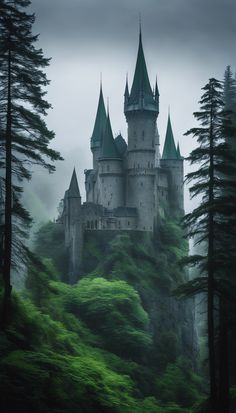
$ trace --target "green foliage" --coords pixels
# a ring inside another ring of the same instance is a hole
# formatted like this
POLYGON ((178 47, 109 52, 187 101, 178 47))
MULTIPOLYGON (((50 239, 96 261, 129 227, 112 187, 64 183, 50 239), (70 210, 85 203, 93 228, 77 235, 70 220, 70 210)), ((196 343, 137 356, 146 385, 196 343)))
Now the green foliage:
POLYGON ((180 362, 180 356, 188 351, 183 346, 182 337, 186 328, 186 316, 181 307, 170 294, 171 289, 182 280, 181 270, 176 264, 179 255, 178 244, 182 243, 178 226, 168 217, 167 229, 161 228, 158 240, 154 242, 147 236, 141 237, 134 233, 110 235, 105 233, 106 240, 99 239, 100 234, 86 235, 86 255, 92 255, 90 262, 93 271, 81 278, 77 285, 72 286, 61 282, 61 272, 57 270, 62 247, 56 234, 59 230, 56 224, 49 223, 39 231, 36 241, 36 249, 44 259, 44 269, 38 270, 31 267, 27 281, 27 291, 23 294, 24 302, 15 295, 14 300, 14 318, 11 328, 0 338, 0 349, 3 355, 0 365, 0 392, 6 393, 4 413, 12 413, 17 402, 17 411, 27 413, 35 412, 58 413, 78 412, 85 413, 175 413, 192 413, 190 406, 195 404, 199 399, 200 385, 192 373, 186 374, 186 370, 191 371, 190 363, 180 362), (183 328, 178 320, 180 315, 185 318, 183 328), (184 386, 190 386, 186 396, 179 395, 186 390, 184 386), (166 366, 171 363, 172 369, 166 366))
POLYGON ((182 369, 178 366, 174 364, 168 364, 167 368, 161 377, 157 379, 157 393, 159 398, 165 402, 177 403, 181 406, 191 407, 195 403, 200 400, 200 383, 195 378, 190 371, 189 373, 182 369))
POLYGON ((64 234, 62 226, 49 221, 48 223, 43 224, 37 232, 35 236, 34 249, 36 254, 42 258, 48 258, 52 260, 62 280, 66 281, 66 275, 68 268, 68 254, 64 246, 64 234))
POLYGON ((108 281, 101 277, 92 279, 82 279, 75 289, 75 300, 71 301, 69 310, 81 318, 89 327, 93 331, 101 336, 103 340, 104 347, 112 351, 125 357, 132 357, 133 359, 139 357, 149 349, 151 342, 151 337, 147 332, 148 322, 149 320, 147 314, 143 309, 137 292, 129 285, 124 281, 108 281))
POLYGON ((14 303, 14 312, 15 316, 11 327, 7 330, 6 334, 2 333, 0 343, 3 356, 0 365, 0 392, 5 395, 2 406, 4 413, 13 411, 17 405, 17 411, 24 412, 43 412, 73 412, 75 408, 82 412, 96 412, 105 411, 124 412, 136 404, 132 396, 132 381, 126 376, 116 373, 107 367, 102 354, 83 345, 79 336, 66 330, 61 323, 53 321, 47 316, 42 314, 29 302, 22 302, 16 297, 14 303))

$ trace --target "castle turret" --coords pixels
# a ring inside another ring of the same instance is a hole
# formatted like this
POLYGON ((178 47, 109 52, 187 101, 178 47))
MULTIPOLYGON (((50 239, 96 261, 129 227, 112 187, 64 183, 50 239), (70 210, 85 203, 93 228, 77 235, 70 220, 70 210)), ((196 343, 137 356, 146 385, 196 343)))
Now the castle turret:
POLYGON ((109 112, 107 116, 106 127, 104 132, 101 153, 99 160, 99 196, 100 204, 109 209, 117 208, 119 206, 124 206, 124 183, 123 166, 123 162, 122 157, 117 148, 113 135, 111 127, 109 112))
POLYGON ((130 94, 128 94, 128 87, 126 92, 124 106, 124 111, 128 125, 127 169, 127 185, 126 200, 127 206, 138 208, 139 217, 137 229, 149 231, 153 231, 154 201, 154 177, 155 173, 154 169, 156 161, 155 159, 157 134, 156 121, 159 111, 159 94, 157 84, 154 93, 151 88, 146 65, 143 49, 141 30, 140 31, 138 52, 134 76, 130 94))
POLYGON ((106 123, 106 113, 102 89, 102 85, 100 85, 100 91, 98 105, 95 122, 93 131, 91 139, 91 150, 93 154, 93 169, 97 170, 98 166, 98 160, 100 156, 101 151, 103 134, 105 129, 106 123))
POLYGON ((171 122, 169 113, 168 118, 167 127, 165 140, 163 152, 161 162, 160 160, 160 165, 168 171, 170 179, 170 187, 169 192, 170 202, 173 207, 179 209, 183 211, 184 207, 183 190, 183 158, 180 153, 179 143, 177 149, 175 144, 171 122))
POLYGON ((65 193, 64 204, 63 221, 65 229, 65 244, 69 251, 69 282, 72 284, 77 281, 80 270, 82 259, 83 237, 82 218, 81 199, 76 173, 74 168, 69 188, 65 193))

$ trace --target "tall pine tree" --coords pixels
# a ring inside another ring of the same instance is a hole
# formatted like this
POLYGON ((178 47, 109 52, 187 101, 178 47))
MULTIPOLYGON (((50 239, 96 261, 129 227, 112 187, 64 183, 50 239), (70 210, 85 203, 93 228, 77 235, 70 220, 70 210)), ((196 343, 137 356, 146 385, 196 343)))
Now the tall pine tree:
POLYGON ((234 213, 236 200, 235 193, 235 183, 233 177, 235 170, 233 162, 235 158, 226 139, 231 138, 235 132, 228 112, 224 110, 222 87, 221 83, 215 79, 210 79, 207 85, 203 88, 204 92, 200 101, 200 111, 193 114, 200 123, 200 126, 190 130, 185 134, 197 137, 198 147, 192 151, 188 159, 192 165, 198 166, 196 170, 187 175, 187 182, 191 182, 190 193, 192 197, 199 196, 201 200, 200 205, 184 217, 184 224, 189 237, 193 237, 197 244, 202 244, 204 247, 201 254, 189 257, 187 261, 198 268, 201 275, 180 289, 181 293, 193 294, 201 292, 205 292, 207 296, 207 319, 209 362, 210 396, 208 412, 214 413, 218 411, 219 403, 218 366, 216 351, 216 325, 217 315, 215 309, 219 297, 223 297, 228 280, 225 271, 225 265, 232 269, 232 247, 230 240, 235 229, 235 217, 234 213))
POLYGON ((2 321, 4 326, 9 320, 10 314, 11 280, 11 269, 12 265, 18 266, 27 249, 22 241, 26 234, 25 229, 30 222, 30 216, 21 204, 20 197, 22 190, 22 180, 31 178, 32 165, 40 165, 52 172, 56 168, 50 163, 60 159, 59 153, 49 148, 49 143, 54 137, 54 132, 48 129, 44 120, 50 105, 44 98, 46 93, 44 88, 49 83, 43 70, 49 64, 49 60, 44 57, 41 49, 36 49, 34 44, 39 37, 32 34, 32 28, 35 18, 33 14, 28 14, 25 10, 30 4, 30 0, 0 0, 0 108, 1 130, 1 162, 4 172, 3 181, 5 210, 4 219, 3 266, 4 297, 3 304, 2 321))

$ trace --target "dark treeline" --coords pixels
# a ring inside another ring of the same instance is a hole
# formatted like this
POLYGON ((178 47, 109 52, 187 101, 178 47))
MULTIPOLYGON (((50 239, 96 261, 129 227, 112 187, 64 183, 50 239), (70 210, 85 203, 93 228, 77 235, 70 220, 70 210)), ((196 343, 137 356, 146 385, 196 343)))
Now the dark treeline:
POLYGON ((11 268, 17 268, 27 263, 27 258, 32 257, 23 240, 27 237, 27 228, 31 222, 30 214, 21 203, 22 181, 31 179, 32 165, 40 165, 52 172, 55 169, 53 165, 47 162, 47 157, 51 162, 60 159, 60 154, 48 147, 55 134, 48 129, 43 118, 50 106, 44 98, 45 94, 44 87, 48 85, 48 80, 42 70, 49 65, 49 59, 44 58, 42 51, 34 46, 38 36, 31 35, 32 25, 35 19, 34 15, 27 14, 24 9, 31 4, 28 0, 5 1, 0 0, 0 84, 1 158, 1 189, 4 200, 4 225, 3 229, 1 262, 4 286, 4 293, 1 324, 6 326, 10 319, 10 299, 12 286, 10 278, 11 268))
POLYGON ((235 304, 236 283, 235 278, 236 254, 236 130, 236 81, 232 74, 229 65, 225 72, 224 83, 212 78, 203 89, 204 93, 200 101, 200 111, 193 114, 201 125, 188 131, 186 135, 197 137, 198 147, 191 152, 188 159, 192 165, 197 165, 196 170, 187 175, 186 180, 191 183, 190 191, 191 197, 200 196, 201 200, 198 207, 184 217, 184 226, 188 236, 195 238, 195 245, 200 245, 201 253, 190 256, 185 260, 188 264, 198 267, 199 275, 178 290, 179 293, 192 294, 206 293, 207 299, 207 321, 209 365, 210 398, 207 411, 228 413, 230 404, 230 378, 233 374, 234 355, 229 353, 229 347, 235 334, 234 326, 236 321, 235 304))
POLYGON ((35 16, 27 13, 29 0, 0 0, 0 230, 1 313, 0 362, 0 407, 4 413, 22 412, 55 413, 77 412, 86 413, 106 412, 123 413, 232 413, 236 407, 236 357, 234 349, 236 345, 236 283, 235 279, 236 249, 236 81, 228 65, 223 82, 212 78, 203 88, 199 111, 193 115, 200 124, 185 134, 197 137, 198 145, 186 159, 196 168, 185 179, 191 184, 190 195, 200 197, 199 205, 183 219, 184 230, 181 228, 179 216, 168 213, 160 222, 160 234, 158 239, 151 242, 123 235, 109 240, 105 259, 101 246, 101 240, 87 239, 85 258, 89 264, 87 270, 78 284, 71 286, 67 284, 67 258, 59 228, 52 223, 43 226, 37 234, 34 251, 30 251, 25 244, 31 222, 30 214, 21 202, 24 180, 30 180, 34 165, 40 165, 50 172, 55 170, 54 161, 62 159, 59 153, 48 147, 55 134, 48 129, 44 119, 50 106, 45 97, 48 81, 43 71, 49 64, 41 49, 34 48, 38 37, 31 34, 35 16), (206 328, 209 374, 205 374, 194 349, 195 336, 191 305, 186 297, 199 294, 205 296, 207 319, 206 328), (27 272, 26 285, 21 293, 12 293, 12 269, 27 272), (193 239, 201 252, 188 257, 184 234, 193 239), (179 263, 196 267, 195 277, 190 281, 179 263), (187 299, 177 302, 176 295, 187 299))

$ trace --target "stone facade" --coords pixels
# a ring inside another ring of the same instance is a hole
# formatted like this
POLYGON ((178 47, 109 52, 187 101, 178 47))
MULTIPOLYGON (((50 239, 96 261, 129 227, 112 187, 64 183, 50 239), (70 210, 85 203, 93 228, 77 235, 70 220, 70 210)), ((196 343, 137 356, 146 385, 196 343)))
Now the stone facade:
POLYGON ((64 198, 64 208, 59 221, 64 225, 65 233, 65 242, 70 254, 70 266, 71 282, 75 281, 80 269, 83 245, 83 237, 84 231, 121 230, 146 231, 152 233, 158 231, 157 224, 159 216, 164 214, 167 209, 183 211, 183 159, 175 145, 171 124, 169 116, 163 154, 161 158, 159 150, 159 136, 157 128, 157 119, 159 112, 159 92, 156 84, 154 93, 150 86, 143 50, 141 34, 140 32, 138 55, 132 87, 130 92, 126 81, 124 105, 124 111, 128 127, 127 143, 120 134, 114 139, 111 128, 110 117, 105 110, 102 88, 101 87, 95 124, 91 140, 91 149, 93 156, 93 169, 85 170, 85 179, 86 201, 82 205, 76 174, 74 170, 69 188, 66 192, 64 198))

